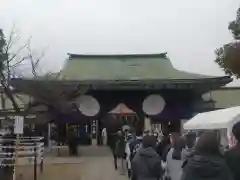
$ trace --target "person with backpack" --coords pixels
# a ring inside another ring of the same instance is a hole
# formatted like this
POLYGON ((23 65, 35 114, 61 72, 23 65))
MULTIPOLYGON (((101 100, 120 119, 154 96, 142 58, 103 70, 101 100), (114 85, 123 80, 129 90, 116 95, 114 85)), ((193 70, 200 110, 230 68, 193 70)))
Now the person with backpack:
POLYGON ((140 133, 139 132, 138 137, 135 131, 132 131, 131 135, 130 135, 129 139, 127 139, 125 150, 126 156, 127 167, 128 173, 128 177, 131 178, 131 163, 134 156, 138 150, 141 146, 142 141, 142 137, 140 133))
POLYGON ((163 170, 160 156, 158 154, 155 149, 156 145, 156 139, 154 136, 148 135, 143 137, 142 142, 142 147, 137 151, 132 160, 132 180, 161 180, 164 173, 164 170, 163 170))
POLYGON ((166 179, 176 180, 180 180, 182 172, 183 154, 183 150, 185 146, 184 140, 181 138, 179 133, 173 133, 175 134, 171 134, 170 139, 171 137, 171 148, 168 152, 166 159, 166 179))
POLYGON ((136 137, 135 137, 131 140, 129 144, 130 152, 130 160, 132 161, 133 158, 137 152, 141 147, 142 141, 142 137, 141 133, 136 133, 136 137))
POLYGON ((131 164, 130 155, 131 157, 130 143, 136 139, 136 137, 134 133, 129 133, 126 140, 125 150, 126 158, 126 164, 128 176, 129 180, 131 177, 131 164))

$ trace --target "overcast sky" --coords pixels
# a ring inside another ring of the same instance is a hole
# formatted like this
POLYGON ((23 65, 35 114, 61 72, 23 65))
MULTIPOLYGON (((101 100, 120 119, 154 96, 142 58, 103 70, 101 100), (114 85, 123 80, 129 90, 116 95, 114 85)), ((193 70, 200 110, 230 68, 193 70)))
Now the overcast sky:
MULTIPOLYGON (((167 52, 173 64, 178 69, 198 73, 210 75, 222 75, 224 74, 214 62, 214 50, 224 44, 232 40, 231 35, 227 28, 229 21, 235 19, 237 9, 239 5, 239 0, 132 0, 3 0, 0 6, 0 28, 3 28, 7 35, 14 23, 22 39, 26 39, 31 35, 34 48, 40 51, 48 47, 44 59, 45 64, 44 68, 55 71, 61 68, 65 59, 67 58, 67 53, 101 53, 105 54, 110 53, 156 53, 167 52)), ((240 85, 240 81, 233 84, 240 85)))

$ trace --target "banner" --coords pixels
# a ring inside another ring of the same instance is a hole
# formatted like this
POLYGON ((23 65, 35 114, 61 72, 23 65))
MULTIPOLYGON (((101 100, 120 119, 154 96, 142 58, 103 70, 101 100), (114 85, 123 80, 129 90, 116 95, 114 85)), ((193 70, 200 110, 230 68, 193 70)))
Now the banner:
POLYGON ((14 133, 17 134, 23 134, 24 124, 24 120, 23 116, 16 116, 15 118, 14 129, 14 133))

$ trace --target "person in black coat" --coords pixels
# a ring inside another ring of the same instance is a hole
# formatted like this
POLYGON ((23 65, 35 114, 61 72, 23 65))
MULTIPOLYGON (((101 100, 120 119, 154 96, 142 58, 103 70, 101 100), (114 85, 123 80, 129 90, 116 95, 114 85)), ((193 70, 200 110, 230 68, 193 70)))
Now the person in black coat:
POLYGON ((220 151, 220 143, 217 137, 217 134, 213 131, 207 131, 202 134, 201 135, 195 147, 194 152, 190 158, 189 156, 186 163, 184 163, 182 176, 180 180, 210 180, 208 179, 215 180, 233 180, 233 176, 231 171, 226 163, 224 158, 220 151))
POLYGON ((175 141, 174 140, 179 138, 180 134, 181 133, 175 132, 171 132, 171 134, 169 136, 169 142, 168 140, 166 141, 170 143, 168 144, 166 143, 165 147, 164 147, 161 155, 162 161, 166 162, 168 152, 169 152, 172 147, 173 142, 171 141, 175 141))
POLYGON ((162 139, 157 145, 156 150, 160 157, 161 156, 162 157, 164 153, 164 151, 168 145, 169 146, 171 144, 169 135, 164 135, 162 139))
POLYGON ((72 128, 72 129, 69 130, 68 138, 69 154, 71 156, 77 156, 78 154, 78 140, 76 132, 76 130, 72 128))
POLYGON ((156 140, 155 136, 147 135, 143 137, 142 142, 142 146, 137 152, 134 157, 132 161, 132 175, 131 180, 161 180, 164 173, 164 171, 162 167, 161 158, 156 151, 156 140))
POLYGON ((237 144, 226 152, 225 154, 225 158, 228 165, 233 173, 234 177, 235 180, 236 180, 240 179, 240 121, 233 126, 232 132, 236 139, 237 140, 237 144))
POLYGON ((118 169, 117 162, 116 146, 118 140, 118 136, 116 131, 115 133, 112 133, 108 135, 108 144, 112 153, 114 163, 114 167, 116 171, 118 169))

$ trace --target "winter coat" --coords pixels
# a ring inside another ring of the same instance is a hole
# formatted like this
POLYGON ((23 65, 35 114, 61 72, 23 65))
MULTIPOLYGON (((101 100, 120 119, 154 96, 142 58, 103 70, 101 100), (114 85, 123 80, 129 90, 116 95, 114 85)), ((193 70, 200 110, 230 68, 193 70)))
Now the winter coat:
POLYGON ((142 138, 143 137, 139 136, 129 142, 130 154, 130 159, 132 162, 132 160, 136 153, 142 146, 142 138))
POLYGON ((225 153, 225 157, 226 161, 232 172, 234 176, 234 179, 236 180, 240 179, 240 163, 239 165, 240 161, 240 144, 237 143, 237 145, 233 147, 225 153))
POLYGON ((182 150, 183 160, 184 161, 188 159, 188 157, 189 157, 194 153, 194 149, 192 148, 186 148, 182 150))
POLYGON ((111 150, 114 156, 115 154, 116 156, 116 144, 118 143, 116 143, 118 140, 118 136, 115 134, 110 134, 108 139, 108 143, 111 150))
POLYGON ((166 147, 170 145, 170 140, 166 138, 164 139, 158 143, 157 148, 156 146, 157 153, 160 154, 158 155, 162 157, 163 154, 166 148, 166 147))
POLYGON ((126 145, 125 141, 124 136, 120 136, 116 143, 116 145, 115 152, 116 150, 115 154, 116 154, 118 158, 125 158, 126 157, 125 150, 125 145, 126 145))
POLYGON ((183 172, 182 175, 181 180, 233 180, 233 178, 232 174, 223 157, 215 155, 216 156, 210 155, 196 155, 196 154, 189 158, 186 164, 183 168, 183 172))
POLYGON ((169 152, 172 147, 172 145, 170 144, 168 145, 164 148, 162 153, 161 156, 162 159, 165 163, 166 161, 168 152, 169 152))
POLYGON ((183 160, 182 156, 184 155, 181 154, 180 160, 176 160, 172 158, 174 149, 172 148, 171 148, 168 153, 167 156, 166 160, 167 176, 171 178, 171 180, 180 180, 182 173, 182 166, 183 160))
POLYGON ((158 180, 162 177, 163 173, 163 171, 161 163, 161 159, 159 155, 157 153, 154 148, 148 147, 150 148, 141 148, 135 155, 132 161, 132 179, 135 180, 158 180))

